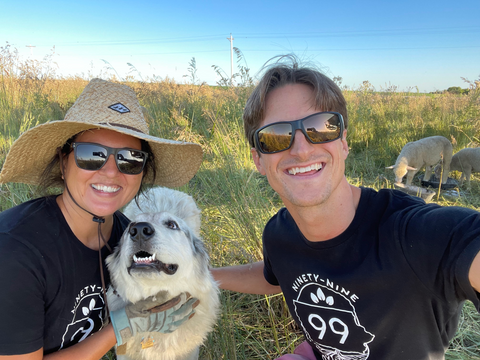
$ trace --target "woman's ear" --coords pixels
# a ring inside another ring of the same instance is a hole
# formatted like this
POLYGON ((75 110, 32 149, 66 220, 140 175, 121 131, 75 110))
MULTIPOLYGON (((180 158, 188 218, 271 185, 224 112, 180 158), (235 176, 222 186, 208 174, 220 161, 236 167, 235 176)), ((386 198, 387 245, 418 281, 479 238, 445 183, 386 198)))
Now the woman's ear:
POLYGON ((57 156, 58 158, 61 175, 62 180, 64 180, 64 173, 67 166, 68 158, 68 154, 64 154, 62 153, 62 149, 63 148, 59 147, 57 149, 57 156))
POLYGON ((346 159, 349 153, 348 143, 346 137, 347 139, 347 131, 345 128, 342 139, 341 140, 342 144, 342 148, 344 156, 344 159, 346 159))

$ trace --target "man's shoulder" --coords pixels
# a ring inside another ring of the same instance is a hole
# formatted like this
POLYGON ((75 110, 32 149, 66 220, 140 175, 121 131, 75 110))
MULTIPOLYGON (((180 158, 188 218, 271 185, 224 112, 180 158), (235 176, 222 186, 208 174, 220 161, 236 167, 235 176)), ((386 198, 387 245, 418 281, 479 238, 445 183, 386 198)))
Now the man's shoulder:
POLYGON ((393 189, 383 189, 377 190, 370 188, 365 187, 361 187, 362 197, 366 197, 371 202, 389 203, 400 208, 404 207, 413 206, 421 206, 426 205, 424 200, 416 196, 412 196, 401 191, 393 189))
POLYGON ((434 203, 427 203, 421 198, 407 194, 401 191, 389 189, 381 189, 378 193, 379 198, 387 199, 391 207, 398 210, 403 210, 407 214, 414 214, 418 216, 422 215, 440 217, 445 216, 450 218, 461 217, 468 215, 478 215, 478 211, 464 207, 456 206, 444 206, 434 203))
POLYGON ((264 236, 270 234, 279 233, 281 234, 286 232, 286 231, 290 232, 292 229, 296 229, 297 227, 295 222, 291 216, 287 208, 282 207, 269 219, 264 228, 263 232, 264 236))
POLYGON ((286 207, 282 207, 269 219, 266 225, 267 226, 280 222, 282 222, 282 223, 286 221, 291 217, 286 207))
POLYGON ((446 236, 455 230, 478 228, 479 215, 478 211, 464 207, 454 206, 444 206, 434 203, 426 203, 420 198, 406 194, 398 190, 384 189, 377 191, 370 189, 364 191, 370 195, 370 201, 367 201, 361 212, 369 211, 369 217, 371 218, 378 214, 381 224, 385 225, 395 231, 399 231, 403 234, 420 235, 430 238, 436 238, 446 236))
POLYGON ((359 205, 357 209, 357 213, 369 213, 371 217, 376 213, 383 218, 394 215, 394 214, 407 216, 421 210, 429 211, 441 208, 440 205, 432 203, 427 204, 424 200, 418 197, 409 195, 400 191, 392 189, 383 189, 377 190, 361 187, 362 193, 359 205))

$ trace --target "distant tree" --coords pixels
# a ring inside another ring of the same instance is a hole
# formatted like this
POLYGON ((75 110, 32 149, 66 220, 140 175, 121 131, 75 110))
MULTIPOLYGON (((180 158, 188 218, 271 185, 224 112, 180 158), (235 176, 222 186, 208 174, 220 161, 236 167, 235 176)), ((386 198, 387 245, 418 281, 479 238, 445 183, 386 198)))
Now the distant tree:
POLYGON ((462 94, 468 94, 469 90, 470 89, 461 89, 463 88, 456 86, 458 87, 449 87, 446 91, 449 93, 461 95, 462 94))
POLYGON ((449 87, 447 90, 447 92, 455 94, 461 94, 462 92, 462 88, 460 87, 449 87))

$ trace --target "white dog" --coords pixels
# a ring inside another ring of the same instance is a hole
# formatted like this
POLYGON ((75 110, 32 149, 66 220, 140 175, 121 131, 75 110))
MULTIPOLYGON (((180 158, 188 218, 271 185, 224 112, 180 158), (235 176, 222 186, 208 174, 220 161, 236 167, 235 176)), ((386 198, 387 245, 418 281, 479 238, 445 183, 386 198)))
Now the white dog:
POLYGON ((138 334, 127 341, 126 356, 118 355, 118 359, 167 360, 189 360, 198 359, 199 348, 215 324, 219 306, 218 287, 210 273, 208 266, 209 259, 202 242, 199 238, 200 224, 200 212, 191 196, 184 193, 166 188, 155 188, 140 198, 140 210, 133 200, 126 208, 124 212, 132 221, 114 252, 106 260, 111 277, 112 285, 107 294, 107 298, 110 311, 118 310, 128 304, 153 296, 167 301, 186 291, 201 302, 195 309, 195 315, 170 334, 153 333, 138 334), (139 231, 148 233, 148 239, 135 236, 139 231), (145 348, 145 341, 151 346, 145 348))

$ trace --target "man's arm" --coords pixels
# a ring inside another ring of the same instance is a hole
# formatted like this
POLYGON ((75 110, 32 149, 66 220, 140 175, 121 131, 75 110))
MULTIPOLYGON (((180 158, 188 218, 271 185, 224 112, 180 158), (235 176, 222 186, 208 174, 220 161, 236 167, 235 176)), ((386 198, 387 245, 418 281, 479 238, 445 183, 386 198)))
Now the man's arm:
POLYGON ((469 279, 472 286, 476 291, 480 293, 480 251, 476 256, 473 262, 469 272, 469 279))
POLYGON ((280 287, 269 284, 264 277, 263 272, 264 265, 263 260, 259 262, 243 265, 218 268, 212 268, 211 272, 217 282, 218 282, 221 289, 236 291, 241 293, 258 294, 273 294, 280 293, 281 291, 280 287))

